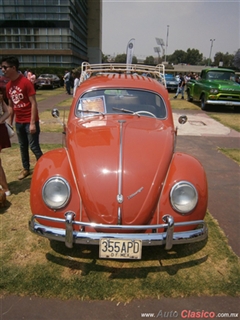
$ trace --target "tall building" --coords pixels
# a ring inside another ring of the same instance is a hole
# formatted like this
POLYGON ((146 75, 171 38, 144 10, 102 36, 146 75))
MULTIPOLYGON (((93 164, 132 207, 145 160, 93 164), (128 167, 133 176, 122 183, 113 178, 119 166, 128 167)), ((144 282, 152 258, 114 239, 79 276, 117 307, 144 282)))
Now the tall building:
POLYGON ((55 66, 70 68, 79 67, 83 61, 88 61, 91 63, 100 63, 102 55, 101 47, 102 43, 102 0, 0 0, 0 56, 13 55, 18 57, 22 67, 55 66))

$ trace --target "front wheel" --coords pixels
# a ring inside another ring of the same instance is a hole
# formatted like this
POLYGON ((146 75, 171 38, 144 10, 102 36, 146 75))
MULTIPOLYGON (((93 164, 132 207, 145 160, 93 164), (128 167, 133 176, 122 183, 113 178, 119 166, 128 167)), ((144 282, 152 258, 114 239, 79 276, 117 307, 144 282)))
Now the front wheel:
POLYGON ((187 99, 190 103, 193 99, 190 94, 190 90, 188 88, 187 91, 187 99))
POLYGON ((240 113, 240 106, 234 106, 234 112, 236 113, 240 113))
POLYGON ((201 109, 205 111, 207 110, 207 107, 205 95, 203 94, 201 97, 201 109))

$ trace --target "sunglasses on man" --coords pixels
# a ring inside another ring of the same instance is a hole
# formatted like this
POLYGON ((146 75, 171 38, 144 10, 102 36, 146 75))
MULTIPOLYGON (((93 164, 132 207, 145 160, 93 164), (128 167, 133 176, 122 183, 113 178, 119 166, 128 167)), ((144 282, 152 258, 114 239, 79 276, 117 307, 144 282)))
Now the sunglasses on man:
POLYGON ((3 65, 2 64, 1 69, 7 70, 6 69, 14 67, 12 66, 7 66, 3 65))

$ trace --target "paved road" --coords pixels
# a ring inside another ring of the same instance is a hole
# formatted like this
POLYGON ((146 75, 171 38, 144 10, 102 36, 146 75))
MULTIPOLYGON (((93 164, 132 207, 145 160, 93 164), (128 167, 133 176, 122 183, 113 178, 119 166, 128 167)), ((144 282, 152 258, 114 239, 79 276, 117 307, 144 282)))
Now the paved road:
MULTIPOLYGON (((174 299, 164 298, 160 300, 152 299, 140 300, 136 300, 126 304, 106 301, 93 301, 93 302, 74 300, 64 301, 53 299, 46 299, 23 297, 18 297, 12 296, 2 301, 3 311, 1 320, 87 320, 142 320, 147 318, 158 319, 184 319, 180 314, 184 311, 183 316, 186 316, 186 310, 194 312, 204 311, 210 313, 214 312, 215 314, 238 313, 238 317, 230 319, 239 319, 239 298, 233 297, 194 297, 174 299), (154 313, 155 317, 149 315, 154 313), (148 316, 144 316, 147 312, 148 316), (166 316, 164 318, 164 312, 166 316)), ((227 317, 220 317, 220 319, 227 319, 227 317)))
MULTIPOLYGON (((240 134, 221 125, 208 117, 206 113, 199 110, 186 112, 189 119, 189 123, 183 126, 179 125, 177 144, 177 150, 188 153, 198 158, 206 170, 209 186, 209 203, 208 208, 211 213, 218 221, 221 227, 227 236, 229 244, 237 255, 240 256, 239 235, 239 229, 240 225, 239 216, 240 191, 239 187, 240 183, 240 170, 239 165, 218 151, 218 147, 233 148, 240 148, 240 134)), ((139 319, 144 319, 143 313, 155 313, 155 318, 164 318, 165 311, 165 318, 182 319, 181 310, 203 311, 219 313, 238 313, 240 316, 239 298, 233 297, 194 297, 174 299, 170 299, 164 298, 160 300, 137 300, 127 304, 105 301, 96 301, 90 302, 73 300, 64 302, 56 299, 44 299, 32 297, 23 297, 10 296, 2 298, 1 308, 2 320, 16 320, 20 319, 29 320, 64 320, 68 319, 77 320, 103 320, 128 319, 132 320, 139 319)), ((55 106, 64 99, 69 98, 64 93, 47 101, 46 100, 39 103, 39 108, 40 112, 55 106)), ((41 142, 61 143, 62 139, 61 134, 45 134, 41 133, 41 142)), ((175 112, 174 117, 177 125, 177 119, 179 112, 175 112)), ((226 315, 221 319, 227 319, 226 315)))

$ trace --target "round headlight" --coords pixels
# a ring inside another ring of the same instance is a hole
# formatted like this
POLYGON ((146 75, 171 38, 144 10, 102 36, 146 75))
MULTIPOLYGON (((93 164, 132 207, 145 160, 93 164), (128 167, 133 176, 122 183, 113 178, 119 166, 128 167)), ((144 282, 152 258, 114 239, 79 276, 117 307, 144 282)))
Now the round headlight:
POLYGON ((210 93, 218 94, 216 93, 218 93, 218 89, 216 89, 212 88, 211 90, 210 88, 210 93))
POLYGON ((52 209, 59 209, 63 207, 68 203, 70 196, 70 187, 67 181, 61 177, 53 177, 46 181, 46 182, 43 187, 42 192, 42 196, 44 201, 46 205, 52 209))
POLYGON ((192 211, 195 207, 198 201, 198 194, 196 188, 190 183, 186 181, 182 181, 177 183, 172 187, 170 194, 170 200, 173 207, 176 211, 183 215, 188 213, 192 211))

